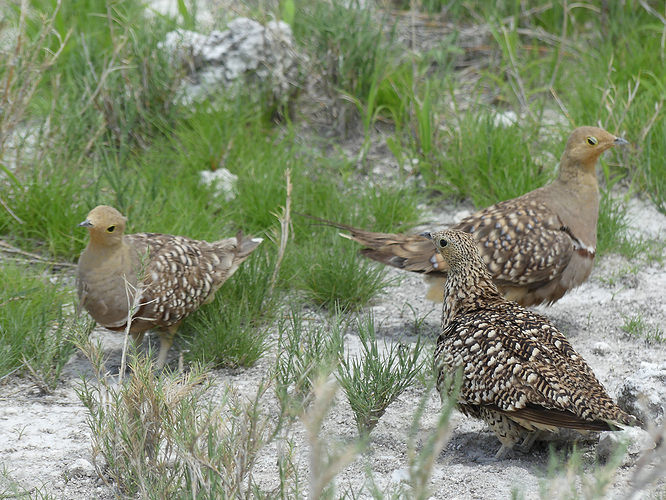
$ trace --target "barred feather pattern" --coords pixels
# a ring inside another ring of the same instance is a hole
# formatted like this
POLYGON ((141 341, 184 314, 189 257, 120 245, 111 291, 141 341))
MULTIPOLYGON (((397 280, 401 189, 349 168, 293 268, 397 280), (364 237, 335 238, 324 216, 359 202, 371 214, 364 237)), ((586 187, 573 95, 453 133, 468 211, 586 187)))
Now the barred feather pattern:
POLYGON ((504 444, 516 442, 522 432, 538 429, 553 430, 564 427, 586 430, 610 430, 620 424, 634 425, 638 422, 614 403, 583 358, 575 351, 568 340, 548 319, 503 298, 494 284, 470 235, 458 231, 442 231, 430 235, 450 268, 445 290, 441 330, 434 356, 438 390, 445 394, 458 371, 463 375, 458 401, 464 414, 486 420, 504 444))

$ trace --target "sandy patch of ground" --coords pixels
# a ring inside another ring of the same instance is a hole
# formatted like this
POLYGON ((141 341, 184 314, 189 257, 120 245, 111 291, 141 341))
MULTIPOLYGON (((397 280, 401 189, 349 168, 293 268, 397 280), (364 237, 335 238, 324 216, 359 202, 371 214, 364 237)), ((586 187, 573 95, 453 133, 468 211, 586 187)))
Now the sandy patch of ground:
MULTIPOLYGON (((617 397, 619 386, 641 368, 665 364, 666 346, 629 335, 621 328, 629 318, 639 314, 649 324, 666 332, 666 268, 657 264, 646 265, 616 256, 607 256, 598 262, 589 281, 551 307, 539 307, 538 311, 550 317, 569 338, 574 346, 585 358, 613 397, 617 397)), ((61 384, 52 396, 42 396, 28 381, 15 379, 0 387, 0 466, 25 487, 42 487, 58 498, 68 499, 113 498, 114 494, 88 465, 91 458, 89 432, 85 422, 87 415, 74 390, 80 382, 77 372, 88 370, 86 363, 78 354, 70 364, 61 384)), ((437 459, 431 483, 434 499, 510 498, 514 489, 525 499, 540 498, 540 489, 548 470, 548 443, 537 442, 530 453, 498 462, 490 461, 500 444, 484 424, 454 413, 450 439, 437 459)), ((425 390, 414 386, 390 407, 373 433, 369 448, 338 476, 337 485, 362 485, 366 480, 366 467, 371 468, 376 483, 383 487, 398 483, 405 475, 409 426, 417 404, 425 390)), ((419 277, 391 269, 390 275, 400 279, 400 286, 391 289, 371 308, 387 341, 414 341, 414 322, 423 320, 423 331, 433 343, 438 330, 440 309, 423 298, 426 288, 419 277)), ((226 384, 236 385, 242 394, 251 395, 268 371, 275 356, 274 351, 251 369, 231 372, 223 370, 212 373, 218 380, 216 391, 220 395, 226 384)), ((323 425, 323 437, 352 441, 356 433, 351 410, 342 393, 338 395, 323 425)), ((634 199, 630 213, 632 227, 637 235, 663 238, 666 233, 666 218, 646 202, 634 199)), ((276 445, 270 445, 258 462, 256 475, 262 485, 268 486, 277 484, 275 467, 276 445)), ((423 442, 435 428, 440 404, 434 393, 428 401, 419 436, 423 442)), ((619 469, 609 496, 617 497, 628 490, 635 466, 629 465, 619 469)), ((305 431, 299 422, 293 428, 301 467, 306 471, 308 446, 305 431)), ((98 329, 109 350, 119 353, 123 337, 98 329)), ((580 443, 585 460, 593 460, 597 435, 591 435, 580 443)), ((359 348, 358 336, 347 334, 346 346, 353 351, 359 348)), ((277 403, 270 395, 266 403, 268 412, 277 412, 277 403)), ((558 450, 566 450, 568 445, 558 441, 554 444, 558 450)), ((666 489, 663 481, 656 486, 663 493, 666 489)))

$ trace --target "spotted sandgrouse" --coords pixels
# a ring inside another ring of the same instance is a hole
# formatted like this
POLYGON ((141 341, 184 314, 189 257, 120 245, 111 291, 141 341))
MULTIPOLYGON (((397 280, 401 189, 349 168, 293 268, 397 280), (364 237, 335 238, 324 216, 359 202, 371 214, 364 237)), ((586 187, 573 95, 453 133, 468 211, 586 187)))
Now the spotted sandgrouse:
MULTIPOLYGON (((551 183, 512 200, 501 202, 473 214, 451 228, 472 234, 495 283, 502 294, 524 306, 554 303, 568 291, 581 285, 590 276, 596 251, 599 192, 595 169, 596 161, 603 152, 616 145, 628 142, 596 127, 579 127, 570 135, 560 162, 558 177, 551 183)), ((375 233, 340 224, 323 221, 350 232, 345 236, 367 247, 359 252, 365 256, 391 266, 424 274, 430 287, 425 298, 441 303, 447 271, 446 264, 427 239, 417 235, 375 233)))
POLYGON ((463 413, 486 421, 502 443, 496 457, 501 460, 524 435, 527 450, 537 430, 553 431, 562 428, 597 431, 619 429, 618 424, 635 425, 637 421, 618 407, 611 399, 583 358, 575 351, 568 341, 548 319, 502 297, 494 283, 471 235, 460 231, 450 230, 422 234, 433 242, 449 269, 444 294, 441 333, 438 339, 434 359, 438 391, 445 393, 460 370, 462 379, 458 402, 463 413))
POLYGON ((79 260, 77 274, 78 299, 98 324, 114 331, 125 331, 128 320, 128 312, 134 303, 134 291, 141 292, 131 319, 130 332, 136 343, 140 344, 146 331, 154 328, 159 331, 161 340, 157 366, 160 371, 166 363, 167 355, 177 329, 183 319, 202 305, 213 300, 215 292, 262 241, 258 238, 243 237, 241 232, 235 237, 210 243, 178 236, 150 233, 124 234, 126 219, 114 207, 98 206, 89 213, 87 219, 78 225, 89 229, 90 240, 79 260))

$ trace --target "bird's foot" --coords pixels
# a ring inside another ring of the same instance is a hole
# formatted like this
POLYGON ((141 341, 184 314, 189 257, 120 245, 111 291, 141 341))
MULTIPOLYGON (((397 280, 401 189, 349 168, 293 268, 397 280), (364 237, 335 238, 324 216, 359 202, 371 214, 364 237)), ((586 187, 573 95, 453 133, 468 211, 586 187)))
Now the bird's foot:
POLYGON ((536 440, 539 436, 541 431, 537 429, 528 433, 522 443, 518 446, 514 448, 515 450, 521 452, 519 453, 527 454, 536 440))

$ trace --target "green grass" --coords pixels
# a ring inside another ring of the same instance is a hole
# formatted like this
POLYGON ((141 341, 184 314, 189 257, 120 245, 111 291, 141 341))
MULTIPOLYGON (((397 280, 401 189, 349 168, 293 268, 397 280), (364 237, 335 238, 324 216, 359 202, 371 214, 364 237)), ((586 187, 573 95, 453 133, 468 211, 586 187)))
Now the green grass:
POLYGON ((334 370, 342 356, 344 335, 349 323, 340 313, 334 315, 323 324, 318 324, 315 318, 309 317, 297 304, 291 304, 289 308, 285 309, 278 323, 277 359, 274 366, 275 392, 284 415, 297 415, 307 407, 314 397, 314 389, 318 381, 322 376, 334 370))
POLYGON ((385 41, 381 23, 374 17, 372 8, 362 8, 359 2, 351 2, 347 8, 343 3, 318 1, 311 2, 297 2, 293 28, 295 39, 303 46, 309 47, 314 59, 312 63, 315 69, 326 75, 324 82, 329 91, 343 90, 365 102, 373 84, 384 70, 390 54, 391 45, 385 41))
POLYGON ((186 359, 191 362, 199 361, 215 367, 249 367, 261 358, 269 347, 268 338, 268 329, 273 318, 278 301, 271 294, 269 276, 273 267, 271 257, 263 247, 271 242, 263 242, 216 293, 215 300, 187 318, 181 330, 187 339, 185 345, 187 353, 186 359))
POLYGON ((641 314, 638 314, 631 317, 627 316, 624 317, 624 323, 621 329, 633 336, 643 338, 650 343, 666 343, 666 333, 658 326, 652 325, 645 320, 641 314))
POLYGON ((360 308, 366 305, 381 292, 391 285, 396 283, 386 277, 386 268, 358 255, 356 247, 335 233, 328 231, 306 249, 306 253, 300 255, 301 259, 299 263, 300 271, 298 275, 299 285, 307 298, 317 304, 325 307, 351 310, 360 308))
MULTIPOLYGON (((662 47, 663 23, 640 2, 598 2, 543 5, 523 2, 442 1, 357 3, 317 2, 250 2, 246 9, 264 21, 280 15, 292 25, 297 49, 309 56, 307 85, 278 104, 263 90, 241 85, 232 93, 220 92, 199 105, 184 106, 175 98, 185 70, 171 64, 157 46, 172 28, 198 29, 187 2, 178 3, 184 23, 160 15, 146 20, 139 0, 63 2, 57 14, 51 0, 34 0, 22 26, 18 10, 8 9, 2 25, 19 28, 22 44, 0 49, 0 239, 53 260, 74 262, 87 241, 86 231, 76 226, 96 204, 111 204, 128 216, 129 231, 162 232, 212 240, 243 232, 265 238, 260 248, 218 292, 216 300, 188 319, 180 330, 186 359, 215 366, 248 367, 267 354, 270 328, 277 327, 279 354, 272 388, 290 412, 309 425, 310 447, 325 450, 318 433, 334 392, 312 374, 334 368, 344 328, 335 316, 323 325, 308 325, 304 304, 336 310, 363 309, 391 285, 384 268, 358 257, 355 246, 334 231, 293 216, 278 281, 273 283, 280 230, 277 216, 286 202, 286 169, 292 172, 292 210, 377 231, 408 231, 444 198, 468 198, 477 208, 522 194, 551 180, 568 134, 577 125, 600 125, 628 139, 632 146, 615 149, 600 162, 602 193, 598 231, 598 254, 618 253, 642 262, 663 259, 660 243, 629 237, 625 201, 635 193, 645 194, 666 214, 666 56, 662 47), (457 46, 456 34, 440 39, 425 52, 410 44, 409 12, 389 17, 388 10, 415 7, 428 14, 447 9, 446 18, 431 18, 423 27, 445 22, 490 26, 481 51, 457 46), (227 200, 200 184, 200 171, 227 168, 238 177, 235 199, 227 200), (396 159, 381 159, 393 178, 375 177, 375 153, 385 142, 396 159), (520 116, 517 125, 496 127, 493 116, 508 110, 520 116), (17 132, 29 127, 33 137, 11 148, 17 132), (393 26, 399 16, 405 26, 393 26)), ((82 388, 97 448, 124 489, 155 498, 163 491, 176 497, 196 483, 202 496, 219 480, 203 462, 234 475, 230 450, 256 457, 251 436, 270 443, 274 429, 258 411, 258 403, 242 404, 229 392, 225 408, 248 427, 234 427, 194 402, 205 390, 178 376, 156 379, 137 361, 137 377, 100 404, 92 384, 82 388), (162 434, 140 434, 153 424, 162 434), (142 411, 147 407, 158 409, 154 419, 142 411), (195 435, 209 440, 204 451, 195 435), (160 458, 178 456, 166 466, 160 458), (180 399, 168 400, 172 388, 180 399)), ((71 352, 63 309, 75 302, 71 288, 47 280, 48 270, 3 262, 0 273, 0 327, 2 331, 0 374, 24 373, 50 391, 71 352)), ((382 338, 370 323, 361 323, 364 354, 357 360, 345 357, 337 369, 364 433, 370 430, 395 395, 381 391, 387 383, 400 390, 399 378, 427 385, 428 379, 400 347, 381 355, 382 338)), ((332 491, 329 474, 358 450, 321 455, 317 477, 308 485, 287 451, 278 465, 282 492, 332 491)), ((444 432, 422 449, 412 442, 413 495, 426 495, 428 473, 444 432)), ((637 317, 626 320, 626 332, 661 342, 664 334, 637 317)), ((578 477, 582 467, 558 463, 554 468, 578 477)), ((591 499, 600 496, 596 486, 580 494, 591 499)), ((663 15, 661 1, 646 2, 663 15)))
POLYGON ((396 342, 384 341, 384 347, 380 346, 375 323, 372 316, 357 320, 356 325, 362 348, 360 355, 347 354, 341 360, 336 372, 336 376, 352 408, 358 431, 361 436, 366 436, 374 429, 390 404, 394 401, 408 388, 414 384, 423 366, 421 356, 423 345, 419 337, 414 347, 396 342))
POLYGON ((545 184, 554 177, 555 169, 568 134, 553 140, 543 129, 523 127, 519 125, 504 127, 495 125, 493 115, 487 113, 464 113, 457 122, 459 129, 450 139, 443 151, 421 168, 427 187, 445 195, 463 198, 469 197, 476 206, 482 207, 521 195, 545 184), (539 155, 545 151, 554 151, 555 158, 549 157, 545 162, 539 155))
POLYGON ((0 380, 17 371, 32 378, 34 383, 45 392, 54 389, 58 382, 62 369, 74 352, 74 347, 69 340, 63 310, 64 303, 71 301, 71 294, 64 290, 59 282, 51 283, 50 272, 42 266, 30 267, 8 261, 0 264, 0 353, 0 380))

